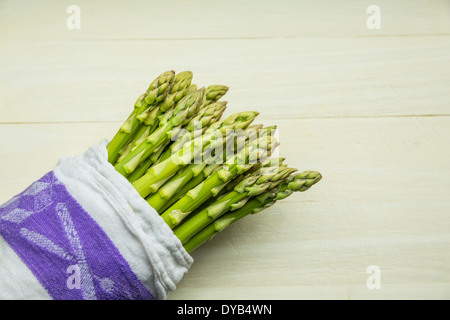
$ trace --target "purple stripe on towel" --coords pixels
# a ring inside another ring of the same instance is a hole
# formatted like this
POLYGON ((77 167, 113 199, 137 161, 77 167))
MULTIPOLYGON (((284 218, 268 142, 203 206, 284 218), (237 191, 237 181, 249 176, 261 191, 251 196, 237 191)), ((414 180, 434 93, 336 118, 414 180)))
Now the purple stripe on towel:
POLYGON ((35 182, 24 191, 7 202, 0 207, 0 234, 9 244, 35 276, 53 299, 71 300, 72 299, 98 300, 117 299, 155 299, 134 273, 127 262, 103 230, 77 202, 69 193, 66 188, 55 176, 53 172, 49 172, 39 180, 35 182))

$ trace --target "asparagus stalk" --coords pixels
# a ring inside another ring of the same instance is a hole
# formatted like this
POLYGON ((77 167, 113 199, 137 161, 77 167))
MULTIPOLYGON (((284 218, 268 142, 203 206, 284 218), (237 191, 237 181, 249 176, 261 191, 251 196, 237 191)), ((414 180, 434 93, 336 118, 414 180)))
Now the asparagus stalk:
POLYGON ((121 155, 117 161, 121 161, 132 149, 136 147, 156 129, 158 125, 160 116, 175 106, 187 93, 189 91, 193 75, 191 71, 184 71, 175 75, 172 85, 165 99, 152 108, 148 108, 145 112, 141 113, 137 118, 142 124, 137 131, 135 135, 131 140, 121 151, 121 155))
MULTIPOLYGON (((228 87, 221 85, 211 85, 206 88, 204 93, 202 102, 198 108, 197 113, 194 117, 187 117, 182 125, 188 132, 197 131, 193 134, 203 133, 209 125, 219 120, 223 113, 226 108, 227 102, 215 103, 228 92, 228 87)), ((161 161, 168 158, 168 151, 162 157, 161 161)), ((180 143, 184 139, 178 139, 176 144, 180 145, 180 143)), ((176 150, 180 150, 181 146, 178 146, 176 150)), ((192 136, 187 139, 192 140, 192 136)), ((170 151, 174 151, 172 147, 170 151)), ((168 145, 172 145, 169 142, 168 145)))
MULTIPOLYGON (((223 152, 217 157, 223 156, 223 162, 217 161, 207 165, 205 167, 201 172, 190 180, 183 186, 172 196, 165 200, 164 204, 159 211, 161 213, 165 211, 172 205, 182 197, 190 190, 197 186, 209 176, 219 169, 221 168, 222 164, 227 162, 235 153, 240 151, 243 146, 235 145, 231 148, 227 142, 234 138, 234 135, 230 135, 226 142, 225 153, 223 149, 218 152, 223 152)), ((256 125, 252 125, 248 127, 242 132, 238 131, 238 135, 243 136, 249 142, 254 140, 257 136, 257 134, 262 127, 262 125, 258 124, 256 125)), ((207 204, 205 203, 212 200, 215 198, 211 198, 201 205, 207 204)), ((232 182, 236 180, 235 178, 232 182)))
POLYGON ((223 187, 238 175, 247 171, 256 164, 263 161, 269 156, 271 151, 276 147, 276 142, 271 135, 264 135, 261 139, 257 139, 247 144, 244 149, 239 152, 228 165, 223 165, 220 169, 216 171, 197 186, 188 192, 161 215, 164 220, 172 229, 178 225, 182 220, 203 203, 210 198, 218 194, 223 187))
MULTIPOLYGON (((201 177, 204 178, 207 171, 215 170, 211 167, 204 171, 211 159, 206 160, 206 155, 211 154, 210 150, 216 150, 215 159, 222 158, 223 145, 229 140, 230 133, 238 130, 247 128, 259 113, 254 112, 241 112, 230 116, 226 119, 219 122, 207 129, 204 135, 209 139, 209 136, 216 136, 215 133, 219 131, 221 136, 227 137, 217 143, 207 145, 203 150, 204 153, 201 160, 196 163, 189 164, 170 178, 156 193, 154 193, 146 199, 153 208, 159 212, 164 205, 178 192, 187 184, 202 173, 201 177)), ((195 181, 201 182, 202 180, 195 179, 195 181)))
POLYGON ((140 195, 145 198, 150 194, 155 192, 169 179, 178 171, 183 167, 191 163, 197 155, 202 153, 206 146, 215 149, 222 147, 223 139, 214 140, 218 135, 222 136, 229 130, 247 126, 253 121, 257 114, 256 112, 242 112, 242 113, 231 116, 225 120, 214 124, 209 128, 205 132, 202 136, 198 137, 187 143, 178 151, 169 158, 151 167, 144 176, 133 183, 133 185, 140 195))
MULTIPOLYGON (((232 191, 238 184, 242 182, 242 180, 250 175, 255 173, 259 170, 261 170, 261 167, 266 167, 273 166, 286 168, 288 166, 283 163, 285 158, 269 158, 262 163, 255 165, 246 172, 237 176, 231 181, 223 188, 221 190, 218 194, 210 198, 197 208, 194 212, 198 212, 206 208, 214 203, 224 195, 232 191)), ((161 209, 161 213, 166 210, 161 209)), ((170 206, 167 206, 166 209, 170 206)))
POLYGON ((245 216, 252 213, 254 209, 255 210, 261 208, 261 203, 253 199, 248 201, 244 206, 234 211, 230 211, 219 218, 215 221, 204 228, 196 234, 185 243, 183 245, 186 251, 190 253, 206 242, 212 240, 216 234, 222 231, 231 224, 239 220, 245 216))
POLYGON ((198 232, 227 212, 242 207, 252 197, 260 194, 269 189, 273 188, 282 182, 287 176, 296 171, 294 168, 282 167, 276 166, 270 167, 262 167, 257 171, 250 174, 235 186, 233 190, 227 193, 215 201, 214 203, 190 216, 176 228, 174 232, 181 242, 185 243, 198 232))
POLYGON ((206 88, 203 105, 207 105, 216 102, 227 93, 229 89, 227 86, 221 85, 211 85, 206 88))
POLYGON ((128 176, 128 180, 132 183, 136 181, 142 177, 152 165, 155 165, 165 160, 170 157, 174 145, 181 141, 183 142, 178 150, 184 145, 182 144, 189 142, 187 139, 183 139, 184 136, 191 138, 191 134, 195 136, 198 131, 206 130, 211 125, 219 120, 226 108, 226 102, 222 102, 220 103, 210 104, 200 112, 187 124, 186 129, 189 131, 180 138, 174 142, 170 141, 173 139, 167 141, 155 150, 151 156, 150 156, 128 176))
MULTIPOLYGON (((217 198, 230 191, 247 175, 251 173, 255 172, 262 166, 274 165, 281 166, 283 165, 284 158, 269 158, 262 163, 255 165, 246 172, 240 175, 234 179, 223 188, 215 197, 208 200, 208 202, 215 201, 217 198)), ((265 134, 272 134, 278 128, 274 125, 272 126, 264 127, 263 132, 265 134)), ((250 130, 253 129, 257 132, 262 128, 262 125, 255 125, 249 128, 250 130)), ((235 145, 235 148, 239 148, 237 147, 238 141, 235 145)), ((253 137, 252 140, 257 137, 253 137)), ((208 205, 206 202, 204 205, 208 205)), ((245 135, 248 136, 250 135, 245 135)))
POLYGON ((204 88, 201 88, 180 100, 177 104, 174 109, 170 110, 164 114, 160 121, 158 128, 134 149, 120 162, 116 163, 115 168, 118 172, 125 176, 129 175, 131 173, 143 162, 161 145, 165 142, 171 139, 172 135, 176 134, 181 127, 182 123, 188 118, 192 117, 203 99, 204 92, 204 88))
POLYGON ((132 183, 136 181, 142 177, 153 164, 157 162, 166 148, 169 143, 170 145, 170 141, 167 141, 163 143, 163 144, 153 151, 153 153, 143 162, 129 175, 128 174, 127 178, 131 184, 132 183))
MULTIPOLYGON (((229 141, 235 138, 234 134, 227 137, 225 148, 219 151, 217 158, 223 156, 223 162, 218 161, 207 164, 201 172, 188 181, 185 185, 180 187, 173 196, 170 196, 166 199, 152 200, 155 201, 165 202, 158 212, 162 213, 182 197, 190 190, 194 188, 216 171, 221 168, 222 164, 227 162, 235 153, 240 151, 244 147, 235 143, 231 148, 229 141)), ((237 131, 237 135, 242 137, 249 142, 254 140, 262 127, 262 125, 260 124, 248 126, 244 131, 237 131)), ((188 167, 182 170, 191 170, 188 167)), ((211 198, 206 201, 211 201, 215 198, 211 198)), ((236 177, 230 184, 237 180, 236 177)), ((154 202, 149 203, 154 205, 154 202)), ((150 195, 147 200, 151 197, 150 195)))
POLYGON ((245 205, 238 209, 233 211, 229 211, 205 227, 188 240, 184 245, 185 250, 190 253, 204 243, 212 239, 217 234, 225 229, 230 225, 250 214, 254 214, 262 211, 271 206, 277 201, 286 198, 294 192, 303 192, 307 190, 313 185, 317 183, 322 177, 317 171, 306 171, 301 173, 297 173, 293 175, 280 186, 269 190, 258 196, 251 198, 245 205))
MULTIPOLYGON (((151 205, 157 201, 161 201, 163 203, 158 212, 161 213, 165 212, 165 211, 182 197, 190 190, 194 188, 198 185, 203 181, 210 175, 220 168, 221 164, 213 163, 206 166, 199 174, 195 176, 184 185, 179 188, 174 195, 168 198, 167 200, 163 199, 151 199, 151 205)), ((150 204, 149 197, 148 196, 147 200, 150 204)))
POLYGON ((108 157, 108 161, 113 164, 115 164, 120 155, 119 152, 135 135, 141 123, 138 117, 152 107, 165 99, 167 93, 170 89, 175 76, 175 71, 168 71, 163 73, 152 82, 146 92, 139 97, 135 104, 133 111, 112 139, 107 145, 108 157))
POLYGON ((187 143, 192 140, 197 136, 204 133, 212 124, 220 120, 221 117, 226 108, 227 102, 218 102, 214 103, 208 104, 206 106, 202 105, 196 116, 191 119, 186 125, 183 129, 187 129, 182 133, 180 132, 174 141, 166 148, 164 152, 158 160, 160 162, 169 158, 174 152, 178 151, 187 143))

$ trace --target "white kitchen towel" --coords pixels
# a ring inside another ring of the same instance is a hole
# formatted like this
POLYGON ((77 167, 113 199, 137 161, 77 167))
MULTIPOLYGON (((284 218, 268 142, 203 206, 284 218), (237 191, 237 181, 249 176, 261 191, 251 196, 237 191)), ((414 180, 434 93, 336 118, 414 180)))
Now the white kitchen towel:
POLYGON ((159 215, 137 192, 133 187, 107 160, 106 141, 102 141, 99 146, 92 146, 83 155, 61 158, 56 167, 19 194, 0 206, 0 299, 102 299, 166 299, 169 292, 173 290, 193 263, 193 259, 184 249, 181 243, 159 215))

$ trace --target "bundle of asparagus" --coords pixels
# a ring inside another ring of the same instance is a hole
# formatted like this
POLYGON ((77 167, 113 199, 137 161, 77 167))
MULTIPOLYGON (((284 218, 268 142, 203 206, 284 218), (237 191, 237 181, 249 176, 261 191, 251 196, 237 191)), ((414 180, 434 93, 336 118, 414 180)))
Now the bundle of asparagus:
POLYGON ((192 83, 193 75, 190 71, 179 72, 169 71, 158 76, 137 100, 131 113, 108 144, 103 140, 99 146, 92 146, 82 154, 61 158, 55 168, 0 206, 0 251, 4 257, 0 264, 0 289, 0 299, 165 299, 188 270, 193 262, 191 252, 232 224, 248 215, 259 212, 297 191, 304 192, 321 179, 321 175, 314 171, 299 172, 285 163, 285 159, 277 155, 276 127, 253 123, 258 115, 257 111, 243 111, 223 117, 228 103, 221 98, 228 92, 228 87, 221 85, 198 87, 192 83))
POLYGON ((284 163, 285 159, 273 156, 279 142, 275 138, 276 126, 265 127, 260 124, 252 124, 259 112, 247 111, 233 114, 222 120, 227 103, 220 100, 228 91, 228 86, 218 85, 198 88, 192 81, 194 75, 189 70, 177 74, 172 70, 158 76, 137 100, 130 115, 107 146, 108 160, 118 172, 127 178, 142 197, 157 211, 179 239, 187 251, 191 252, 233 223, 248 215, 259 212, 297 191, 304 192, 321 179, 321 174, 315 171, 298 172, 284 163))

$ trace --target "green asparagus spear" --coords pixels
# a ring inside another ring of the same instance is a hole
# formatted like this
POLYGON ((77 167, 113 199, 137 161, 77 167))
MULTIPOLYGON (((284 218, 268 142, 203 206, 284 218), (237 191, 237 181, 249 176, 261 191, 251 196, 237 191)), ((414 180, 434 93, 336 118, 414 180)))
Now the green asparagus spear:
POLYGON ((137 118, 142 124, 137 131, 135 135, 127 145, 121 151, 121 155, 118 161, 121 161, 128 153, 130 151, 138 145, 146 138, 155 131, 158 126, 160 116, 172 108, 186 95, 189 90, 193 76, 192 72, 188 71, 184 71, 175 75, 172 85, 165 99, 152 108, 148 108, 145 112, 141 113, 137 118))
POLYGON ((188 240, 184 245, 185 250, 190 253, 207 241, 211 240, 216 234, 222 231, 230 225, 241 219, 249 214, 254 214, 260 212, 274 204, 278 200, 283 199, 295 192, 303 192, 307 190, 313 185, 317 183, 322 177, 320 173, 313 171, 307 171, 292 175, 291 179, 287 179, 282 185, 268 191, 247 201, 245 205, 238 209, 233 211, 229 211, 205 227, 188 240))
POLYGON ((238 175, 247 171, 253 166, 263 161, 269 156, 271 151, 276 147, 277 143, 271 135, 264 135, 261 139, 257 139, 252 142, 247 144, 237 155, 233 157, 229 164, 223 166, 197 186, 188 192, 161 215, 166 222, 172 229, 176 226, 187 216, 204 202, 215 195, 228 183, 238 175))
MULTIPOLYGON (((203 148, 205 155, 202 155, 202 159, 196 163, 190 164, 179 171, 168 180, 164 184, 156 193, 154 193, 146 199, 153 208, 158 211, 164 206, 166 202, 178 192, 182 188, 194 178, 199 175, 212 160, 205 161, 206 154, 209 154, 211 149, 214 149, 221 152, 224 150, 219 140, 218 144, 208 145, 209 148, 203 148)), ((243 129, 248 127, 258 114, 255 112, 241 112, 230 116, 226 119, 215 124, 206 130, 205 135, 207 140, 209 135, 214 135, 215 132, 220 131, 220 135, 227 137, 235 130, 243 129)), ((215 154, 216 158, 220 156, 222 160, 223 158, 222 154, 215 154)), ((226 137, 222 143, 227 141, 226 137)))
POLYGON ((227 212, 242 207, 252 197, 260 194, 269 189, 273 188, 282 182, 287 176, 296 171, 296 169, 284 167, 280 167, 278 165, 271 167, 262 167, 257 171, 249 175, 236 185, 234 189, 221 197, 204 209, 190 216, 178 226, 174 232, 181 242, 185 243, 198 232, 227 212))
POLYGON ((226 108, 226 102, 215 102, 202 107, 198 112, 196 116, 191 119, 184 127, 184 132, 180 132, 173 142, 166 148, 164 152, 158 160, 158 163, 167 159, 175 152, 181 149, 183 145, 191 141, 197 136, 204 133, 212 124, 220 120, 221 117, 226 108))
MULTIPOLYGON (((185 185, 178 189, 175 194, 166 199, 154 199, 151 201, 160 201, 164 203, 158 212, 162 213, 182 197, 190 190, 194 188, 216 171, 220 169, 223 163, 227 163, 229 159, 233 157, 236 153, 240 151, 243 146, 229 143, 228 142, 235 139, 235 134, 227 136, 225 148, 218 150, 219 154, 214 154, 215 159, 223 158, 223 161, 208 161, 204 169, 185 184, 185 185)), ((249 142, 257 138, 257 134, 263 126, 259 124, 248 126, 245 130, 236 132, 236 135, 242 137, 249 142)), ((191 168, 187 167, 182 170, 190 170, 191 168)), ((233 183, 238 179, 236 178, 229 183, 233 183)), ((215 198, 211 198, 206 201, 213 201, 215 198)), ((151 196, 146 198, 147 202, 151 196)), ((150 203, 154 205, 154 202, 150 203)))
POLYGON ((115 164, 120 155, 119 153, 122 148, 133 138, 140 126, 141 121, 137 118, 142 114, 145 113, 147 109, 150 109, 157 104, 165 99, 167 93, 170 89, 175 76, 175 71, 169 71, 162 74, 152 82, 146 92, 138 98, 131 114, 120 128, 111 141, 107 144, 108 157, 108 161, 113 164, 115 164))
POLYGON ((203 131, 211 125, 219 120, 223 113, 226 107, 226 103, 222 103, 209 104, 205 109, 203 109, 194 117, 191 120, 185 128, 188 132, 181 136, 182 137, 175 141, 168 140, 157 149, 138 167, 128 176, 128 180, 132 183, 136 181, 142 177, 152 165, 155 165, 169 158, 172 152, 173 146, 177 144, 181 141, 180 146, 177 151, 186 143, 190 141, 182 138, 184 137, 191 138, 191 134, 195 136, 198 131, 203 131))
POLYGON ((225 120, 214 124, 206 130, 204 134, 196 138, 185 144, 182 148, 165 160, 151 167, 144 176, 134 182, 133 185, 142 197, 146 197, 150 194, 155 192, 169 179, 178 171, 183 167, 191 163, 196 156, 202 153, 206 146, 215 149, 222 146, 224 140, 213 140, 219 136, 221 137, 229 130, 244 126, 248 126, 258 114, 255 112, 242 112, 242 113, 231 116, 225 120))
POLYGON ((227 86, 221 85, 211 85, 206 88, 203 105, 207 105, 216 102, 221 98, 227 93, 229 89, 227 86))
POLYGON ((154 150, 150 156, 135 169, 132 173, 127 176, 128 181, 131 183, 135 182, 143 176, 151 166, 155 164, 161 156, 161 155, 169 144, 170 144, 170 141, 166 141, 156 149, 154 150))
MULTIPOLYGON (((158 212, 162 213, 187 193, 187 192, 195 187, 216 171, 220 169, 223 163, 227 163, 229 159, 233 157, 236 153, 240 151, 243 146, 235 145, 230 147, 231 143, 227 143, 234 139, 235 135, 233 134, 228 136, 223 149, 216 150, 214 154, 215 160, 211 161, 206 161, 207 164, 203 170, 184 185, 179 188, 174 195, 166 199, 160 199, 156 200, 152 200, 165 202, 158 212), (215 159, 219 159, 221 156, 224 161, 216 161, 215 159)), ((242 137, 249 142, 257 138, 257 134, 263 126, 259 124, 248 126, 244 131, 237 131, 237 135, 242 137)), ((190 170, 191 168, 187 167, 182 170, 190 170)), ((212 201, 215 198, 211 198, 206 201, 212 201)), ((146 198, 147 202, 151 196, 146 198)), ((235 181, 235 178, 231 183, 235 181)))
POLYGON ((201 88, 180 100, 177 104, 174 109, 170 110, 163 115, 160 121, 158 128, 134 149, 120 162, 116 163, 115 168, 118 172, 125 176, 129 175, 131 173, 143 162, 161 145, 165 142, 171 139, 172 135, 176 134, 181 128, 182 123, 189 117, 193 117, 203 98, 204 92, 204 88, 201 88))

